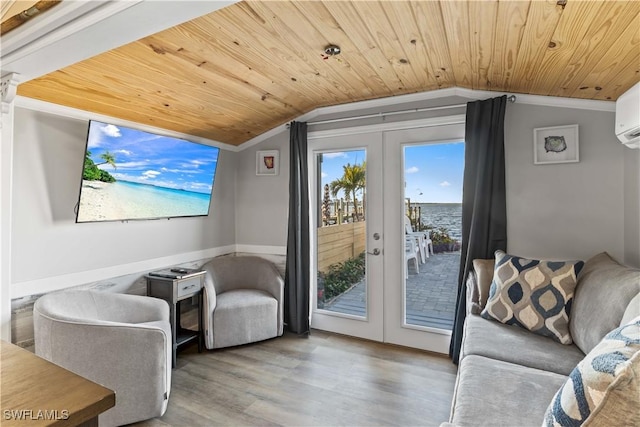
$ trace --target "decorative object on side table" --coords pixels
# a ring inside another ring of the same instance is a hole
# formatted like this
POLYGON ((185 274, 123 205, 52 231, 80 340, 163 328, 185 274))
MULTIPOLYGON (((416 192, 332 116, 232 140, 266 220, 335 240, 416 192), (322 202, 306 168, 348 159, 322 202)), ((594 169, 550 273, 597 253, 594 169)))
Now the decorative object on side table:
POLYGON ((256 168, 256 175, 278 176, 279 170, 279 150, 267 150, 265 151, 257 151, 256 168))
POLYGON ((534 128, 534 164, 545 164, 566 163, 579 162, 579 151, 578 124, 572 125, 538 128, 534 128))

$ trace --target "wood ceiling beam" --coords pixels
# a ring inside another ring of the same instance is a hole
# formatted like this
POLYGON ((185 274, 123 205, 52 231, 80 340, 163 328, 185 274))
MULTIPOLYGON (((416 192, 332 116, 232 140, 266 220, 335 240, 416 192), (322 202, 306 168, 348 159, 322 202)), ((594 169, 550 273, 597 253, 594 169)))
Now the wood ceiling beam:
POLYGON ((6 12, 3 4, 3 9, 2 22, 0 25, 0 36, 4 35, 58 4, 63 0, 42 0, 38 1, 11 1, 7 4, 14 7, 7 8, 6 12), (18 13, 11 15, 17 8, 21 9, 18 13))

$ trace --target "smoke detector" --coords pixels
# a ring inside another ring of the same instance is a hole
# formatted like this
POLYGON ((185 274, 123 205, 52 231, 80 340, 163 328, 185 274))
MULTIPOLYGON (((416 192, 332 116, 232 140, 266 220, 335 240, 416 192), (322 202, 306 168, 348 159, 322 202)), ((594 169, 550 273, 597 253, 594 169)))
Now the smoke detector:
POLYGON ((335 45, 329 45, 324 48, 324 53, 329 56, 333 56, 337 55, 341 53, 341 49, 339 46, 335 45))

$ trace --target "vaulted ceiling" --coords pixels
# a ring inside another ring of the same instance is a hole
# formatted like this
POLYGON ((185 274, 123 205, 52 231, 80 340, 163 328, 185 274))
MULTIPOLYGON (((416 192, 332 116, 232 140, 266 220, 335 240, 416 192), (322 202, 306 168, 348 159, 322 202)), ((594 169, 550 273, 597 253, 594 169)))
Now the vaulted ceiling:
POLYGON ((244 1, 91 58, 18 86, 20 95, 237 145, 318 107, 452 87, 587 99, 614 100, 640 79, 640 1, 383 1, 244 1), (328 44, 340 45, 341 53, 335 57, 323 54, 328 44))

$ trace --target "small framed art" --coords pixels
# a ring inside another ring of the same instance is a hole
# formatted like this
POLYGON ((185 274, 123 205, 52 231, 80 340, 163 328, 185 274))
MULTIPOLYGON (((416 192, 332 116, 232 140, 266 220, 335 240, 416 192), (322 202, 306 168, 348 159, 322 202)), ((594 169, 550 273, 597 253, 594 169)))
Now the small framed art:
POLYGON ((534 129, 534 164, 545 164, 568 163, 579 162, 579 149, 578 124, 572 125, 538 128, 534 129))
POLYGON ((276 176, 279 172, 279 150, 268 150, 264 151, 257 151, 256 168, 256 175, 272 176, 276 176))

